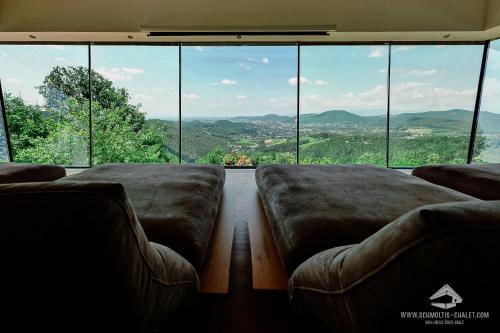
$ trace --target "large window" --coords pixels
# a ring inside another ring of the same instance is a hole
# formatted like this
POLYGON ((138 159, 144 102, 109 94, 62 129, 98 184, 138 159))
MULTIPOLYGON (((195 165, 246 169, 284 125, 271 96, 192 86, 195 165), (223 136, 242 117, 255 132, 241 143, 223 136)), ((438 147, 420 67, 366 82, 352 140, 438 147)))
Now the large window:
POLYGON ((92 136, 93 140, 92 159, 94 165, 110 162, 136 162, 179 163, 179 131, 178 127, 179 117, 178 48, 174 46, 106 46, 92 46, 92 136))
POLYGON ((384 45, 378 46, 301 46, 300 68, 301 72, 300 102, 300 136, 299 155, 301 163, 367 163, 386 166, 387 86, 388 47, 384 45))
POLYGON ((390 158, 389 165, 393 167, 410 167, 428 164, 443 164, 466 163, 468 150, 483 49, 482 45, 403 45, 392 47, 390 116, 390 158))
POLYGON ((296 163, 296 111, 297 46, 182 46, 182 160, 187 162, 213 163, 240 166, 251 166, 270 163, 296 163))
MULTIPOLYGON (((253 166, 278 163, 316 163, 322 164, 365 163, 394 167, 412 167, 428 164, 467 163, 484 44, 410 45, 389 44, 367 45, 216 45, 172 44, 144 45, 86 45, 0 44, 0 77, 5 105, 5 125, 0 118, 0 161, 11 159, 17 162, 62 164, 66 166, 81 167, 114 162, 187 163, 214 163, 229 166, 253 166), (4 128, 8 129, 11 146, 9 151, 4 128)), ((490 46, 473 155, 473 162, 500 162, 500 41, 492 41, 490 46)))
POLYGON ((74 45, 0 45, 0 77, 2 81, 3 92, 13 157, 15 162, 52 163, 73 166, 88 166, 89 160, 89 100, 87 67, 88 69, 88 55, 86 46, 74 45))
POLYGON ((489 50, 486 72, 483 87, 481 110, 479 114, 478 124, 474 149, 474 162, 489 162, 500 163, 500 40, 491 42, 489 50))

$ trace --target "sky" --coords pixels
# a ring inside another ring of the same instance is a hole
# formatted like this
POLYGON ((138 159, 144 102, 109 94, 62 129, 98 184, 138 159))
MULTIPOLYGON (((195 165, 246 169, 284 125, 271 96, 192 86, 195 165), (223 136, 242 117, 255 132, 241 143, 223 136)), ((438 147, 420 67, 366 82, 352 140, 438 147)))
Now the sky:
MULTIPOLYGON (((182 46, 182 117, 225 117, 273 114, 295 115, 297 106, 297 46, 182 46)), ((363 115, 385 114, 387 106, 388 45, 356 46, 329 45, 325 46, 302 46, 300 52, 300 101, 301 113, 315 113, 340 109, 363 115)), ((481 45, 416 45, 392 46, 391 89, 391 113, 445 110, 455 108, 473 110, 483 48, 481 45)), ((92 68, 112 81, 115 86, 125 88, 129 91, 132 103, 142 105, 141 109, 148 118, 178 119, 179 60, 178 48, 174 46, 112 46, 94 45, 92 49, 92 68)), ((0 45, 0 77, 4 90, 21 96, 29 103, 45 104, 35 89, 54 66, 87 66, 87 47, 83 45, 0 45)), ((494 41, 491 45, 484 90, 482 109, 500 113, 500 41, 494 41)))

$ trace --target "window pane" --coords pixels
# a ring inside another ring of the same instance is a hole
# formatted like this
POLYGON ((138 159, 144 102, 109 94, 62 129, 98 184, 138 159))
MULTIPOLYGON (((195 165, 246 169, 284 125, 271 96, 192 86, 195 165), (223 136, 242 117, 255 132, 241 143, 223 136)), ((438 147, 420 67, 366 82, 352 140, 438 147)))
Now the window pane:
POLYGON ((129 45, 127 46, 92 46, 92 84, 93 102, 92 106, 93 164, 113 162, 166 162, 179 163, 178 106, 178 46, 145 46, 129 45))
POLYGON ((500 40, 491 42, 488 55, 488 60, 483 88, 481 108, 479 116, 474 151, 474 162, 480 162, 500 163, 500 40))
POLYGON ((244 166, 274 163, 296 163, 296 88, 297 62, 297 46, 182 46, 182 159, 186 162, 215 163, 219 164, 244 166))
POLYGON ((68 166, 88 166, 89 131, 88 108, 88 54, 86 46, 76 45, 0 45, 0 77, 2 81, 8 126, 12 148, 13 160, 17 162, 62 164, 68 166))
POLYGON ((390 153, 390 166, 397 167, 403 166, 410 167, 428 164, 445 164, 466 163, 476 95, 483 49, 483 45, 435 45, 415 46, 406 45, 392 47, 391 84, 390 153))
MULTIPOLYGON (((3 114, 4 110, 2 108, 2 103, 0 103, 0 162, 8 161, 9 160, 8 151, 5 129, 4 125, 3 114)), ((1 96, 0 96, 1 99, 3 97, 1 96)))
POLYGON ((301 163, 367 163, 386 166, 387 87, 388 46, 303 46, 301 50, 301 79, 300 138, 299 155, 301 163))

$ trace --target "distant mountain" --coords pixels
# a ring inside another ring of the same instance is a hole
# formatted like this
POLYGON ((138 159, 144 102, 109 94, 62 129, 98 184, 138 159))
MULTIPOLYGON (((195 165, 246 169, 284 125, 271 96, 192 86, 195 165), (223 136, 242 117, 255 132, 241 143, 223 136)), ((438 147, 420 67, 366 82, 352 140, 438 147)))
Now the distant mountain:
POLYGON ((342 110, 332 110, 317 114, 304 114, 300 116, 300 120, 301 124, 329 123, 359 124, 367 122, 366 121, 365 117, 361 116, 342 110))
MULTIPOLYGON (((390 119, 390 125, 392 129, 399 130, 404 130, 408 128, 429 128, 436 132, 447 133, 453 132, 460 133, 468 133, 470 130, 473 116, 473 112, 461 109, 451 109, 451 110, 393 114, 390 119)), ((292 124, 296 122, 296 116, 285 116, 273 114, 269 114, 261 116, 234 117, 207 122, 202 120, 194 120, 187 122, 183 122, 183 126, 191 128, 204 128, 223 136, 231 135, 237 133, 251 134, 256 132, 260 122, 264 123, 269 122, 278 122, 292 124)), ((387 120, 385 115, 373 116, 362 116, 343 110, 331 110, 320 113, 301 114, 300 119, 301 125, 327 125, 354 126, 385 127, 387 120)), ((480 115, 478 130, 485 134, 499 133, 500 129, 500 114, 482 111, 480 115)))
POLYGON ((286 122, 295 122, 296 117, 284 116, 282 116, 274 114, 266 114, 268 115, 260 116, 244 116, 229 118, 232 121, 239 121, 243 122, 254 121, 265 121, 286 122))

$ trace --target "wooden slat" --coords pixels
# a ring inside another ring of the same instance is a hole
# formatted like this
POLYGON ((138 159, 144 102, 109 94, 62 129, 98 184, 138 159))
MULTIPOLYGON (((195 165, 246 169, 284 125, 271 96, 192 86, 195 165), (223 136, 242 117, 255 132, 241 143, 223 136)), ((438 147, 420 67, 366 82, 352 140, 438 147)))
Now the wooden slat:
POLYGON ((249 208, 248 224, 251 250, 253 286, 254 289, 265 290, 286 290, 287 286, 288 276, 281 262, 265 213, 258 194, 256 185, 253 179, 254 175, 252 172, 252 182, 247 185, 246 190, 246 201, 249 208))
POLYGON ((253 288, 261 290, 286 290, 288 277, 282 265, 258 194, 254 178, 254 170, 226 170, 226 181, 221 205, 214 229, 208 260, 200 275, 201 287, 201 293, 220 294, 228 293, 229 285, 229 273, 234 230, 236 219, 248 223, 251 251, 253 288))
POLYGON ((227 186, 227 179, 223 195, 215 223, 208 255, 208 259, 200 275, 200 289, 201 293, 214 294, 223 294, 228 293, 229 287, 229 276, 231 256, 234 232, 234 198, 231 194, 232 186, 227 186))

